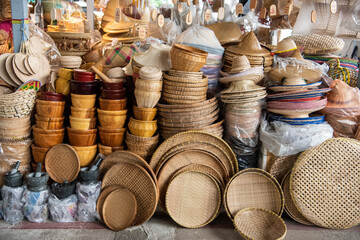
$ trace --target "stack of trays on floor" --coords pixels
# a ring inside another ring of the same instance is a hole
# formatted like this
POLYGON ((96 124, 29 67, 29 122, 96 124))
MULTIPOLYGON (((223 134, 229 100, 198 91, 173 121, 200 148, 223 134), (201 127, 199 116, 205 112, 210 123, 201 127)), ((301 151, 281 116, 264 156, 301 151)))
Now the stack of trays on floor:
POLYGON ((102 190, 97 202, 97 211, 100 217, 109 228, 116 231, 119 231, 131 226, 141 225, 152 217, 156 209, 159 197, 158 186, 157 180, 155 174, 146 161, 136 154, 129 151, 117 151, 107 156, 100 165, 100 173, 103 177, 102 184, 102 190))
POLYGON ((52 147, 63 142, 65 130, 64 125, 64 117, 63 115, 65 107, 65 102, 63 98, 64 96, 61 94, 49 92, 41 92, 41 99, 36 99, 36 105, 35 126, 33 126, 33 131, 34 143, 32 146, 32 151, 35 163, 33 163, 33 168, 36 169, 36 163, 43 163, 47 152, 52 147))
POLYGON ((9 172, 17 161, 22 162, 19 169, 22 174, 24 174, 30 171, 30 165, 31 157, 30 146, 32 142, 31 135, 31 126, 30 115, 35 103, 36 94, 36 90, 22 90, 14 93, 4 94, 0 94, 0 139, 1 149, 0 160, 1 164, 0 171, 0 186, 3 182, 3 175, 7 172, 9 172))
POLYGON ((175 222, 182 226, 189 228, 196 228, 201 227, 211 222, 218 214, 222 206, 222 195, 226 184, 231 177, 238 171, 237 166, 236 159, 231 149, 221 138, 202 132, 190 132, 180 133, 168 139, 159 146, 150 161, 150 166, 154 171, 158 180, 158 184, 160 193, 159 201, 160 205, 164 208, 175 222))
POLYGON ((128 149, 144 158, 145 160, 149 160, 156 148, 159 140, 159 134, 155 134, 157 130, 157 120, 154 120, 157 110, 155 107, 161 97, 162 83, 162 71, 156 67, 142 67, 139 72, 140 76, 135 82, 135 96, 137 104, 133 108, 134 117, 130 119, 128 126, 130 132, 127 133, 126 142, 128 149))
POLYGON ((264 87, 255 85, 264 78, 263 67, 251 68, 249 61, 244 55, 233 59, 232 71, 226 72, 221 72, 223 77, 219 79, 221 83, 227 85, 226 89, 220 92, 221 101, 225 103, 225 135, 224 139, 228 142, 237 156, 240 169, 257 166, 258 134, 258 129, 261 121, 263 100, 266 96, 266 92, 264 87))

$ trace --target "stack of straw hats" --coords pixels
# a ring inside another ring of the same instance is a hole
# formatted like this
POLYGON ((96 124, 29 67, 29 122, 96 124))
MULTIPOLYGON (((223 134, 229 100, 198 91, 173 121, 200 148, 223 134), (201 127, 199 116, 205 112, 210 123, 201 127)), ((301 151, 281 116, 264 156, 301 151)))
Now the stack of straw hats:
POLYGON ((261 120, 263 100, 266 96, 266 92, 265 88, 255 84, 263 79, 264 76, 262 67, 251 68, 249 61, 246 56, 238 56, 233 59, 231 72, 221 72, 223 77, 219 79, 221 83, 227 85, 226 89, 220 92, 221 101, 226 104, 225 109, 225 139, 230 145, 237 156, 239 163, 239 168, 255 167, 257 166, 257 162, 258 128, 261 120))
POLYGON ((227 72, 231 71, 233 59, 235 57, 244 55, 248 58, 250 63, 252 67, 263 67, 265 72, 268 72, 271 68, 273 61, 273 57, 271 56, 271 52, 267 49, 261 46, 253 31, 250 31, 247 35, 243 37, 238 45, 234 45, 227 48, 224 55, 225 60, 224 61, 223 71, 227 72))
POLYGON ((30 115, 35 103, 36 94, 36 90, 22 90, 14 93, 4 94, 0 95, 0 141, 1 147, 0 162, 0 185, 3 185, 3 175, 7 172, 11 170, 13 166, 17 161, 22 162, 19 169, 22 174, 29 172, 30 168, 31 155, 30 146, 32 142, 31 137, 31 126, 30 115))

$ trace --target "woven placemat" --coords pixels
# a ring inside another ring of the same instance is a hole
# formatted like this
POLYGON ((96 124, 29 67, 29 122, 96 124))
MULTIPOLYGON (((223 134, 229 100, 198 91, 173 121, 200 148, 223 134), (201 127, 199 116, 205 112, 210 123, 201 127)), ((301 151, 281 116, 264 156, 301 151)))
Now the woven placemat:
POLYGON ((69 145, 65 144, 60 144, 51 148, 47 153, 45 159, 45 168, 49 175, 55 182, 62 183, 66 180, 70 182, 74 181, 77 177, 80 170, 80 162, 79 157, 77 153, 74 148, 69 145))
POLYGON ((157 193, 157 188, 152 178, 146 170, 141 166, 136 164, 128 163, 118 163, 110 168, 106 173, 103 179, 102 184, 102 188, 113 185, 117 185, 122 188, 130 190, 134 195, 136 199, 137 203, 137 213, 132 225, 140 225, 150 219, 155 212, 158 200, 157 193))
POLYGON ((294 204, 290 193, 290 175, 291 171, 287 172, 289 173, 286 173, 282 180, 281 185, 284 193, 285 203, 285 210, 288 215, 294 220, 302 224, 307 225, 314 225, 306 219, 298 210, 294 204))
POLYGON ((189 172, 184 172, 177 175, 172 179, 166 192, 166 209, 172 219, 181 226, 189 228, 199 228, 211 222, 217 215, 220 209, 221 203, 221 192, 216 180, 209 175, 198 172, 189 172))
POLYGON ((116 231, 120 231, 125 229, 131 225, 135 218, 137 210, 137 203, 135 197, 129 190, 125 189, 116 189, 109 194, 106 198, 103 207, 103 218, 106 225, 112 230, 116 231))
POLYGON ((107 196, 113 191, 117 189, 120 189, 120 187, 116 185, 112 185, 114 186, 109 186, 102 190, 97 200, 96 209, 100 217, 100 219, 104 219, 103 218, 102 212, 104 203, 107 196))
POLYGON ((224 195, 224 205, 229 217, 233 219, 237 212, 245 208, 260 208, 275 212, 280 215, 282 213, 284 205, 284 198, 283 193, 279 184, 271 175, 266 172, 259 169, 246 169, 233 176, 233 177, 227 184, 224 195))
POLYGON ((246 208, 236 213, 234 220, 234 226, 238 233, 245 239, 260 239, 273 239, 280 240, 284 239, 287 231, 287 228, 285 223, 280 216, 270 211, 264 209, 254 208, 246 208))
POLYGON ((344 229, 352 227, 360 223, 360 204, 358 204, 360 197, 360 141, 352 140, 345 138, 332 138, 313 148, 306 151, 299 156, 290 176, 290 192, 295 205, 304 217, 316 225, 327 228, 340 229, 344 229))
POLYGON ((236 157, 230 147, 225 141, 220 138, 208 133, 196 131, 188 131, 181 133, 177 134, 169 138, 160 145, 153 155, 149 163, 150 167, 154 170, 157 166, 162 156, 170 149, 178 145, 180 145, 191 140, 196 140, 213 143, 214 144, 226 152, 229 157, 235 168, 235 172, 238 172, 238 167, 236 157))

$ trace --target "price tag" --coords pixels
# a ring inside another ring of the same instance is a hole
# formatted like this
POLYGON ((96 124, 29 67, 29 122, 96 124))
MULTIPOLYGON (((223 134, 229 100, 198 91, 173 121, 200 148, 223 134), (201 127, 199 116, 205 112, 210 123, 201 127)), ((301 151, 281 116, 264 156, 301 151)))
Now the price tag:
POLYGON ((261 9, 260 12, 259 18, 264 19, 266 18, 266 15, 267 11, 265 7, 261 9))
POLYGON ((159 22, 157 22, 159 27, 162 28, 164 24, 164 17, 161 13, 158 17, 157 21, 159 22))
POLYGON ((179 13, 182 13, 183 11, 183 7, 182 3, 178 3, 177 8, 179 13))
POLYGON ((243 14, 243 4, 240 3, 236 5, 236 15, 243 14))
POLYGON ((316 22, 317 18, 317 14, 316 10, 312 10, 311 15, 311 22, 314 23, 316 22))
POLYGON ((120 22, 121 15, 121 11, 120 8, 116 8, 115 11, 115 22, 118 23, 120 22))
POLYGON ((224 18, 225 11, 224 7, 220 7, 218 10, 218 18, 219 20, 223 20, 224 18))
POLYGON ((191 4, 191 0, 187 0, 187 4, 190 8, 191 4))
POLYGON ((257 4, 257 0, 251 0, 250 3, 250 8, 252 12, 255 8, 256 9, 257 4))
POLYGON ((154 9, 151 14, 151 17, 153 21, 157 21, 156 20, 158 13, 156 9, 154 9))
POLYGON ((276 5, 271 5, 270 8, 269 16, 272 17, 272 16, 276 16, 277 14, 277 10, 276 5))
POLYGON ((188 14, 187 12, 186 19, 186 23, 187 25, 191 25, 193 18, 191 13, 190 10, 188 14))
POLYGON ((291 13, 293 9, 293 4, 289 3, 290 4, 287 4, 284 10, 284 15, 288 15, 288 17, 291 13))
POLYGON ((210 21, 211 17, 211 10, 210 9, 206 9, 204 19, 205 17, 205 21, 208 21, 206 22, 210 21))
POLYGON ((178 1, 176 0, 172 0, 173 4, 176 5, 178 1))
POLYGON ((140 26, 139 29, 139 37, 142 41, 143 40, 146 38, 146 30, 144 26, 140 26))
POLYGON ((337 2, 334 0, 332 2, 331 0, 330 7, 330 11, 333 15, 334 14, 337 12, 337 2))

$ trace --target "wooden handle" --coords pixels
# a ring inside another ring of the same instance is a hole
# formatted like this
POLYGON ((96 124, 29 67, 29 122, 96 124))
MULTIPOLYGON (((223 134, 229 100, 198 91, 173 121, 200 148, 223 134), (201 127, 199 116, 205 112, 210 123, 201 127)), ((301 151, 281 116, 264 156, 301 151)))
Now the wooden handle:
POLYGON ((113 81, 109 78, 98 69, 94 66, 92 66, 92 70, 105 82, 111 83, 113 81))

